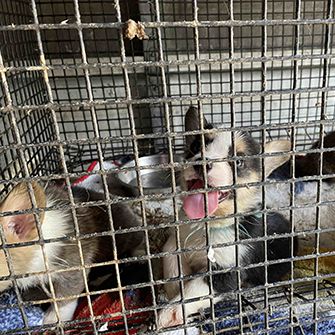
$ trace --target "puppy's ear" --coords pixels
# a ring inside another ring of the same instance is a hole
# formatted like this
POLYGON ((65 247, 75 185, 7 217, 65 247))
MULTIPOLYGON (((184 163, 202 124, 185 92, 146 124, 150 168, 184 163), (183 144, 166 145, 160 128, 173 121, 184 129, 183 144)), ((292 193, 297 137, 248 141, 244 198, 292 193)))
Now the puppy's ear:
POLYGON ((272 141, 268 142, 265 144, 264 153, 279 153, 279 152, 283 153, 282 155, 267 157, 264 159, 265 171, 265 175, 268 176, 276 169, 288 161, 290 157, 290 154, 286 153, 290 151, 291 145, 290 141, 286 140, 275 140, 277 141, 272 141))
MULTIPOLYGON (((185 116, 185 131, 189 131, 198 130, 200 129, 200 114, 197 108, 193 106, 190 106, 185 116)), ((188 135, 190 136, 186 136, 186 143, 189 147, 194 140, 195 136, 193 135, 188 135)), ((205 117, 203 119, 203 127, 204 129, 209 127, 209 123, 207 121, 205 117)))
MULTIPOLYGON (((31 213, 23 214, 0 217, 0 222, 2 226, 4 233, 7 242, 11 243, 27 241, 33 240, 38 236, 34 214, 31 213)), ((0 212, 9 212, 23 210, 28 210, 33 208, 29 194, 28 185, 27 183, 21 183, 14 187, 0 206, 0 212)), ((33 181, 32 186, 38 208, 46 208, 46 196, 42 187, 37 183, 33 181)), ((40 222, 43 222, 44 216, 44 211, 40 215, 40 222)))

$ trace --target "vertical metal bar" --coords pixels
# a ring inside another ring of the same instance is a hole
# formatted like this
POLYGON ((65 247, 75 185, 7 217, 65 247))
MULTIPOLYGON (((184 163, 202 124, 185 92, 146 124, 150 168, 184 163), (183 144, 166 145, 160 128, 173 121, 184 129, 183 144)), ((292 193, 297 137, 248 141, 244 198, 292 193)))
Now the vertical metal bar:
MULTIPOLYGON (((318 182, 317 193, 316 218, 316 229, 317 229, 315 241, 315 252, 316 256, 314 264, 314 276, 319 276, 319 270, 320 240, 320 232, 319 232, 321 224, 320 219, 320 205, 322 202, 322 178, 318 178, 317 184, 318 182)), ((314 301, 313 306, 314 330, 314 334, 317 334, 318 330, 318 313, 316 300, 318 299, 318 284, 319 280, 315 278, 314 287, 314 293, 313 297, 314 301)), ((320 159, 319 172, 321 177, 323 176, 323 163, 324 129, 324 125, 321 121, 320 126, 319 142, 320 144, 320 159)), ((324 54, 329 55, 331 51, 331 37, 332 26, 329 24, 327 24, 325 30, 324 50, 324 54)), ((329 84, 329 59, 325 57, 323 64, 323 72, 322 87, 327 88, 329 84)), ((321 110, 320 121, 324 120, 326 119, 327 99, 327 92, 323 91, 321 97, 321 110)), ((330 19, 333 17, 333 0, 328 0, 327 5, 327 18, 330 19)))
MULTIPOLYGON (((173 155, 172 140, 170 136, 171 130, 170 120, 169 109, 168 103, 164 102, 164 111, 167 133, 169 162, 173 165, 173 155)), ((159 54, 159 60, 164 62, 164 53, 163 49, 161 28, 159 26, 157 29, 158 44, 159 54)), ((184 296, 184 284, 182 279, 184 275, 182 269, 181 256, 179 253, 177 256, 178 262, 179 272, 181 280, 180 284, 181 290, 181 298, 183 302, 184 296)), ((163 96, 168 97, 167 85, 165 69, 162 65, 160 68, 161 74, 161 79, 163 91, 163 96)), ((174 216, 175 222, 178 221, 179 215, 177 205, 176 198, 177 197, 173 196, 173 206, 174 216)), ((172 188, 172 193, 175 194, 176 192, 176 181, 175 172, 174 168, 171 168, 172 188)), ((155 0, 156 22, 161 22, 160 15, 160 8, 159 1, 155 0)), ((181 250, 180 241, 180 237, 179 228, 180 227, 176 226, 176 240, 177 250, 180 251, 181 250)), ((153 302, 155 308, 156 306, 156 299, 153 293, 153 302)), ((157 322, 157 309, 154 310, 155 315, 155 319, 157 322)), ((182 304, 183 310, 183 315, 185 320, 185 315, 184 304, 182 304)), ((153 276, 149 279, 153 282, 153 276)), ((150 269, 152 264, 150 263, 150 269)))
MULTIPOLYGON (((197 99, 197 105, 199 113, 200 122, 201 138, 201 151, 202 167, 204 179, 204 185, 205 191, 204 195, 205 215, 206 219, 208 216, 208 184, 206 164, 205 147, 205 136, 203 131, 204 129, 204 117, 202 105, 202 101, 197 99)), ((198 14, 199 10, 198 4, 198 0, 193 0, 193 8, 194 30, 195 59, 196 61, 200 60, 200 49, 199 30, 198 26, 199 24, 198 14)), ((211 262, 207 257, 207 264, 209 275, 209 294, 212 325, 213 325, 212 331, 214 335, 216 334, 215 317, 215 308, 213 298, 214 291, 213 287, 212 272, 212 266, 211 262)), ((197 97, 201 96, 202 92, 201 66, 195 63, 196 81, 196 89, 197 97)), ((210 236, 210 229, 209 225, 208 220, 205 220, 205 230, 206 234, 205 238, 206 242, 206 247, 205 251, 207 255, 208 249, 211 245, 210 236)), ((203 280, 207 280, 204 277, 203 280)))
MULTIPOLYGON (((236 92, 235 89, 235 65, 233 62, 229 62, 230 84, 230 94, 233 96, 230 99, 230 105, 231 127, 234 128, 236 127, 236 119, 235 98, 234 96, 236 92)), ((234 201, 234 216, 235 238, 235 266, 238 268, 240 267, 240 252, 239 254, 240 243, 239 218, 236 216, 238 212, 238 208, 237 203, 236 194, 235 192, 234 201)), ((237 269, 237 287, 238 291, 237 298, 238 299, 239 327, 240 334, 243 334, 243 306, 241 288, 241 275, 240 271, 241 270, 237 269)), ((229 59, 234 59, 235 55, 234 40, 234 27, 230 25, 229 30, 229 59)), ((233 156, 235 159, 237 155, 236 146, 236 139, 235 132, 231 132, 231 139, 233 152, 233 156)), ((232 23, 234 20, 234 0, 229 0, 229 18, 232 23)), ((237 170, 236 161, 234 158, 233 165, 233 185, 237 185, 237 170)), ((237 192, 237 189, 234 191, 237 192)))
MULTIPOLYGON (((291 150, 294 156, 291 160, 290 174, 292 181, 290 184, 290 207, 293 207, 295 204, 295 169, 296 135, 296 129, 295 125, 297 113, 298 99, 297 94, 293 94, 292 99, 292 111, 291 120, 292 124, 290 137, 291 141, 291 150)), ((290 278, 292 281, 290 287, 290 303, 292 304, 294 301, 294 261, 293 263, 294 255, 294 239, 293 235, 295 230, 295 211, 290 208, 290 218, 289 218, 291 226, 291 247, 290 278)), ((294 56, 299 55, 300 49, 300 33, 301 27, 299 24, 294 26, 294 56)), ((294 60, 292 89, 294 90, 298 88, 299 71, 299 67, 298 60, 294 60)), ((295 0, 295 19, 300 21, 301 17, 301 0, 295 0)), ((293 335, 294 333, 294 328, 293 326, 295 318, 294 314, 294 310, 290 304, 289 315, 290 313, 290 333, 293 335)))
MULTIPOLYGON (((137 183, 139 191, 139 195, 143 198, 143 185, 140 173, 139 153, 135 123, 133 107, 130 101, 127 106, 128 110, 131 133, 133 136, 133 140, 134 156, 136 173, 137 183)), ((127 67, 123 67, 123 76, 125 83, 126 94, 127 100, 131 101, 132 97, 129 76, 127 67)), ((122 29, 119 29, 119 38, 121 53, 121 59, 122 63, 126 63, 127 61, 124 42, 123 38, 122 29)), ((150 285, 153 301, 156 306, 155 298, 154 281, 151 259, 149 259, 149 271, 150 285)), ((145 209, 145 200, 141 198, 140 202, 142 221, 144 228, 147 224, 145 209)), ((122 23, 121 11, 120 6, 119 0, 114 0, 118 23, 122 23)), ((149 256, 150 254, 150 246, 149 241, 148 230, 144 229, 145 235, 146 251, 149 256)), ((127 335, 129 332, 127 323, 125 317, 124 317, 126 328, 127 335)), ((157 319, 157 313, 155 312, 156 321, 157 319)), ((122 311, 124 311, 124 307, 122 307, 122 311)))
MULTIPOLYGON (((269 329, 269 305, 268 280, 268 264, 267 266, 268 258, 268 242, 266 238, 263 243, 264 247, 264 276, 265 281, 264 294, 264 304, 265 316, 264 325, 265 329, 269 329)), ((264 23, 262 26, 262 57, 267 58, 267 42, 268 36, 267 31, 267 27, 264 23)), ((261 124, 264 125, 267 123, 267 99, 264 94, 261 98, 261 108, 262 112, 261 119, 261 124)), ((262 92, 267 92, 267 63, 262 61, 262 92)), ((262 5, 262 18, 265 24, 267 18, 268 8, 268 4, 267 0, 263 0, 262 5)), ((265 210, 267 206, 266 201, 265 187, 262 184, 261 188, 262 198, 262 210, 265 210)), ((262 218, 264 230, 264 237, 267 237, 267 214, 263 212, 262 218)), ((264 150, 266 141, 266 129, 262 129, 262 140, 261 153, 264 154, 264 150)), ((265 162, 264 158, 261 159, 262 167, 262 182, 266 181, 265 168, 265 162)))
MULTIPOLYGON (((38 28, 39 23, 37 9, 35 0, 31 0, 32 10, 34 18, 34 22, 37 26, 36 31, 38 45, 40 56, 40 64, 44 67, 43 74, 44 79, 47 90, 48 96, 48 100, 53 104, 53 96, 51 86, 49 80, 44 52, 43 47, 40 29, 38 28)), ((76 240, 79 252, 82 269, 82 274, 85 281, 85 288, 87 288, 86 273, 84 266, 83 253, 81 243, 79 239, 80 233, 78 222, 76 214, 75 203, 71 189, 71 183, 69 177, 66 177, 65 179, 71 206, 71 212, 75 227, 76 240)), ((57 117, 55 111, 52 109, 50 109, 53 121, 55 132, 56 140, 60 142, 60 134, 57 117)), ((60 325, 60 319, 55 293, 51 279, 51 278, 48 274, 49 280, 50 288, 55 309, 58 320, 58 324, 60 325)), ((66 174, 68 173, 65 158, 64 150, 63 146, 59 143, 59 150, 63 172, 66 174)), ((88 298, 88 302, 90 310, 92 311, 92 307, 89 296, 88 298)), ((92 323, 95 334, 96 332, 95 326, 94 321, 92 323)), ((60 330, 63 334, 65 332, 61 325, 60 330)))
MULTIPOLYGON (((118 258, 116 244, 116 240, 114 232, 115 231, 113 221, 112 211, 110 203, 109 204, 110 198, 107 182, 107 176, 103 173, 101 176, 103 184, 103 188, 106 201, 106 205, 111 231, 111 236, 113 243, 113 254, 115 262, 116 275, 117 279, 120 299, 123 313, 125 312, 120 275, 119 267, 117 262, 118 258)), ((88 65, 87 57, 83 34, 80 10, 78 0, 74 0, 75 18, 76 16, 77 29, 80 45, 82 61, 84 65, 88 65)), ((83 273, 85 284, 85 290, 87 294, 88 305, 90 312, 90 317, 95 333, 97 333, 96 325, 94 321, 95 320, 90 293, 84 269, 83 273)), ((86 86, 89 102, 93 102, 94 100, 93 92, 90 77, 89 69, 85 68, 84 71, 86 86)), ((100 138, 100 134, 99 129, 95 107, 92 105, 90 110, 92 119, 94 134, 97 139, 100 138)), ((99 170, 104 172, 103 163, 104 162, 101 144, 98 140, 96 143, 97 147, 99 166, 100 164, 99 170)), ((123 315, 124 320, 127 333, 128 335, 127 321, 126 317, 123 315)), ((84 267, 84 260, 81 255, 81 263, 84 267)))

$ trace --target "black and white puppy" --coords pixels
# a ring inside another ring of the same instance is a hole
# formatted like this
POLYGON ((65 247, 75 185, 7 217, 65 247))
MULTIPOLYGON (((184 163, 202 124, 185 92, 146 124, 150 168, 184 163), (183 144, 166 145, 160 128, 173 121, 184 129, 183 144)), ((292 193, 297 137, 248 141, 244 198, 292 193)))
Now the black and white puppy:
MULTIPOLYGON (((181 248, 197 250, 186 251, 181 257, 181 265, 179 269, 177 256, 173 255, 164 257, 164 277, 179 279, 165 284, 165 289, 170 302, 176 302, 171 307, 161 310, 158 317, 158 327, 163 328, 183 323, 182 303, 176 304, 181 300, 180 277, 208 272, 208 258, 212 263, 212 270, 220 270, 212 275, 213 288, 216 294, 232 292, 238 288, 236 265, 236 247, 233 243, 237 240, 235 232, 235 222, 233 217, 224 217, 234 213, 234 200, 236 204, 236 211, 240 214, 257 209, 261 201, 261 192, 259 186, 233 188, 222 191, 212 190, 207 192, 207 207, 209 216, 218 218, 209 222, 209 234, 207 244, 204 222, 180 225, 180 242, 181 248), (219 244, 227 244, 227 246, 214 247, 219 244)), ((206 164, 208 188, 230 186, 261 181, 262 170, 260 157, 251 157, 257 155, 261 152, 260 146, 248 133, 224 131, 219 131, 205 135, 205 145, 204 154, 208 164, 206 164), (240 157, 236 162, 237 176, 234 184, 234 162, 228 159, 234 157, 232 141, 232 135, 235 143, 236 155, 240 157)), ((280 214, 271 212, 266 217, 267 227, 266 235, 270 237, 267 243, 267 261, 285 259, 289 261, 266 267, 261 266, 249 268, 241 271, 242 286, 251 285, 261 285, 265 283, 265 271, 267 271, 267 282, 277 282, 290 270, 291 244, 290 237, 270 238, 277 235, 291 232, 290 223, 280 214)), ((239 233, 238 254, 240 267, 265 262, 264 242, 256 242, 249 239, 265 236, 263 221, 261 215, 247 215, 238 217, 239 233)), ((203 299, 210 293, 208 277, 200 276, 184 282, 185 318, 201 309, 210 306, 210 299, 203 299), (197 300, 187 303, 187 300, 197 298, 197 300)), ((200 219, 205 217, 205 193, 193 193, 183 198, 183 213, 190 219, 200 219)), ((182 176, 183 190, 193 191, 199 189, 204 190, 203 165, 188 165, 184 170, 182 176)), ((187 148, 186 159, 193 162, 201 159, 201 135, 189 135, 186 139, 187 148)), ((185 118, 185 131, 199 130, 199 114, 196 108, 190 107, 185 118)), ((284 156, 278 156, 265 158, 265 174, 269 175, 273 170, 288 159, 284 156)), ((173 252, 177 250, 175 234, 171 234, 164 247, 164 252, 173 252)), ((266 145, 265 152, 280 151, 282 141, 270 142, 266 145)), ((204 129, 213 129, 213 126, 204 121, 204 129)))

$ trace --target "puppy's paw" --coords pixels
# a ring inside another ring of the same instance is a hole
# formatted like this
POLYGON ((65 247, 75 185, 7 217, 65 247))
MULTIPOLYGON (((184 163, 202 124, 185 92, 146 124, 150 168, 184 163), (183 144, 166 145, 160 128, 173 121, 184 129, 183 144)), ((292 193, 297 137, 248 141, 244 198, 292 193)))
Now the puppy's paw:
POLYGON ((160 329, 175 326, 182 324, 183 324, 184 320, 182 311, 182 307, 181 305, 177 305, 172 307, 171 307, 161 310, 158 315, 158 322, 157 326, 159 330, 160 329))
MULTIPOLYGON (((77 300, 74 300, 58 305, 59 321, 70 321, 72 318, 76 308, 77 304, 77 300)), ((56 312, 54 306, 50 306, 45 315, 43 320, 43 324, 52 324, 58 322, 58 320, 56 312)))
POLYGON ((43 319, 43 323, 44 325, 49 324, 53 324, 57 322, 58 321, 56 313, 54 308, 52 306, 50 307, 49 307, 43 319))

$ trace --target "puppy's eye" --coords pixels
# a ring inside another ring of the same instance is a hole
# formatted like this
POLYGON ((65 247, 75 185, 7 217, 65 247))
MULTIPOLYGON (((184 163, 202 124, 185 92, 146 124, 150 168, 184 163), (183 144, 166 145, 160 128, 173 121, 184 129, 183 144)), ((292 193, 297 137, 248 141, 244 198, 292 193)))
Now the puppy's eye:
POLYGON ((238 168, 242 168, 244 165, 244 160, 240 159, 236 161, 236 167, 238 168))

